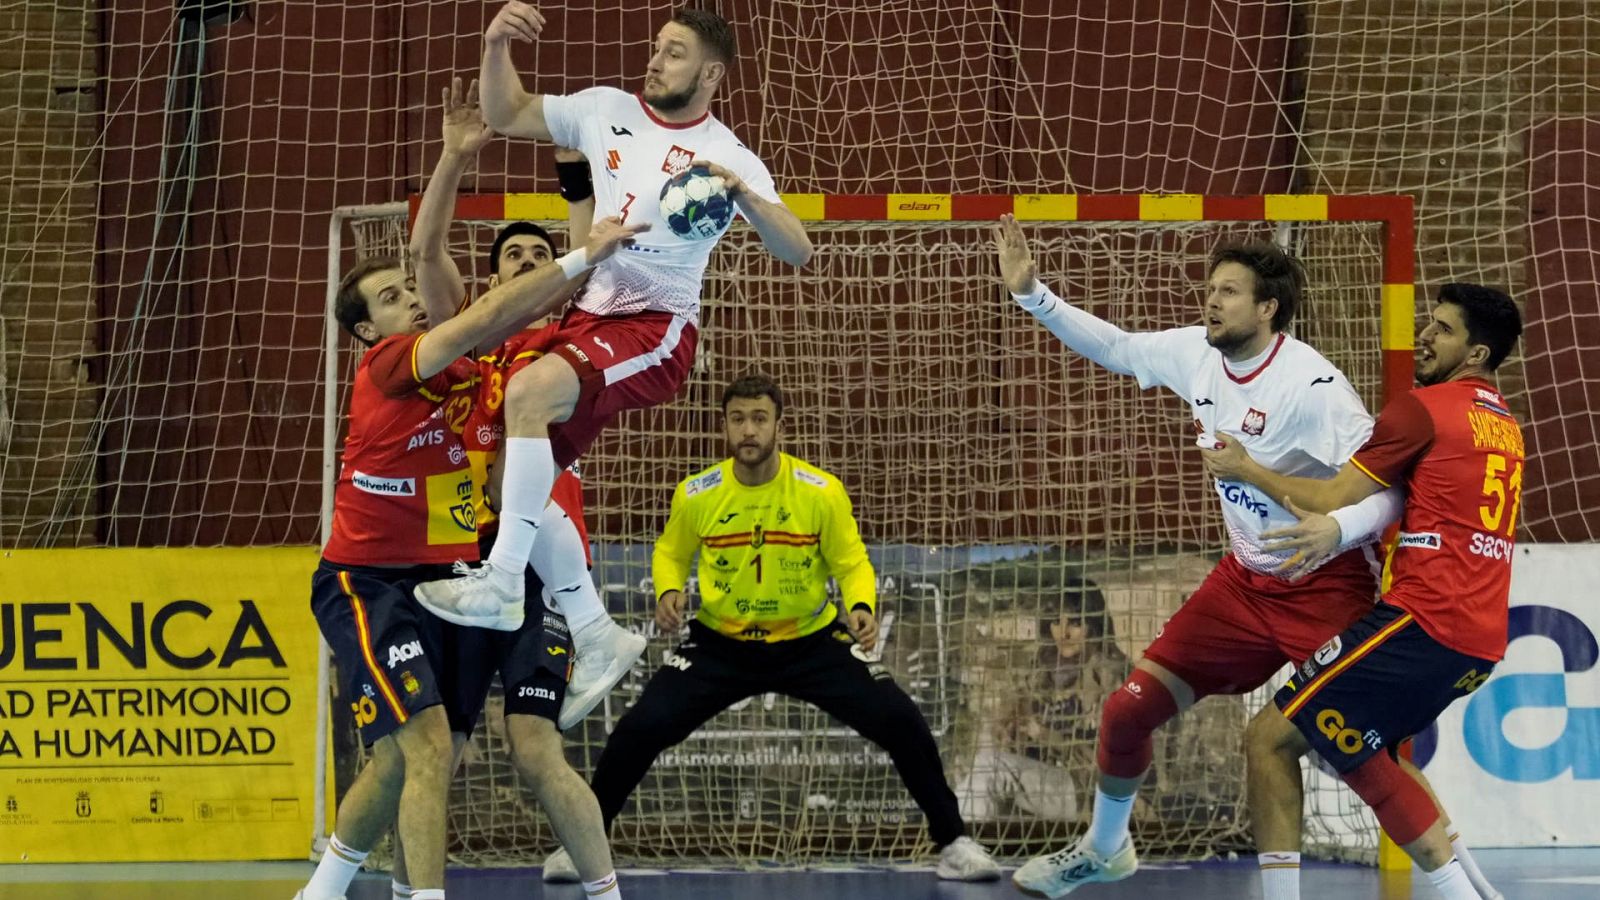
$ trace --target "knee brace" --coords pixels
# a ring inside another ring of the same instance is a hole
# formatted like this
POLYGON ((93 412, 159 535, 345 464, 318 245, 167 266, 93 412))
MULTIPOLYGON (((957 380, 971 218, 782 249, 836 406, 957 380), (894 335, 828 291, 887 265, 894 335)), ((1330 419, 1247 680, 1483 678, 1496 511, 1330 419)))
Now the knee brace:
POLYGON ((1178 713, 1174 697, 1161 681, 1147 672, 1136 668, 1126 682, 1105 701, 1102 712, 1097 759, 1100 771, 1107 775, 1122 778, 1135 778, 1143 774, 1150 764, 1153 752, 1151 733, 1178 713))
POLYGON ((1397 765, 1385 752, 1375 754, 1355 769, 1341 776, 1346 784, 1366 803, 1372 808, 1380 824, 1396 844, 1405 845, 1418 839, 1439 817, 1438 810, 1422 786, 1397 765))

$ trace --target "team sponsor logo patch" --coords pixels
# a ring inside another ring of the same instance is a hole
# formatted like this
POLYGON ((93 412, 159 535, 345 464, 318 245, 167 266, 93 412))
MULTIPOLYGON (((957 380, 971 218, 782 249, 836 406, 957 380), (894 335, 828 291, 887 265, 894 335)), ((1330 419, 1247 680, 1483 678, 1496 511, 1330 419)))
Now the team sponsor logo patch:
POLYGON ((451 463, 455 465, 460 465, 466 460, 466 451, 459 445, 451 445, 447 451, 447 455, 451 463))
POLYGON ((607 169, 614 171, 620 167, 620 154, 618 150, 614 149, 609 149, 607 155, 607 169))
POLYGON ((827 482, 824 478, 814 473, 801 469, 796 468, 795 475, 796 480, 818 487, 826 487, 827 482))
POLYGON ((416 480, 412 478, 385 478, 356 471, 352 478, 352 485, 362 491, 378 495, 411 497, 416 495, 416 480))
POLYGON ((1245 415, 1240 426, 1242 432, 1255 436, 1263 435, 1266 424, 1267 413, 1251 407, 1245 415))
POLYGON ((697 477, 688 482, 685 488, 685 497, 692 497, 703 491, 719 486, 722 482, 722 470, 719 468, 697 477))
POLYGON ((1442 542, 1440 534, 1432 532, 1415 533, 1399 532, 1397 546, 1404 548, 1429 549, 1436 550, 1441 548, 1442 542))

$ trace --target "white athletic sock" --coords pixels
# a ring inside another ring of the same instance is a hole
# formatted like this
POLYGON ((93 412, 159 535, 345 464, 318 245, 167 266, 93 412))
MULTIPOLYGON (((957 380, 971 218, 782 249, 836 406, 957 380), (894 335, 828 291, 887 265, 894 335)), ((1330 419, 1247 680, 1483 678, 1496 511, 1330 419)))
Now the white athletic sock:
POLYGON ((551 443, 548 438, 509 437, 505 440, 502 457, 505 467, 502 489, 502 504, 496 541, 489 561, 496 569, 520 575, 527 565, 537 537, 538 527, 557 475, 551 443))
POLYGON ((1457 859, 1453 857, 1450 861, 1437 869, 1426 873, 1430 881, 1445 900, 1480 900, 1478 892, 1457 859))
POLYGON ((546 509, 529 562, 538 574, 549 596, 565 619, 573 635, 590 623, 607 617, 607 612, 601 601, 586 563, 586 553, 579 532, 568 514, 552 503, 546 509))
POLYGON ((600 897, 606 900, 620 900, 621 892, 615 871, 598 880, 582 883, 587 897, 600 897))
POLYGON ((1089 847, 1102 857, 1110 857, 1120 848, 1129 835, 1129 824, 1136 794, 1120 798, 1107 795, 1097 786, 1094 800, 1092 818, 1088 835, 1089 847))
POLYGON ((413 900, 414 890, 410 885, 400 882, 391 880, 392 900, 413 900))
POLYGON ((1263 900, 1300 900, 1299 885, 1301 854, 1297 852, 1258 853, 1258 863, 1263 891, 1263 900))
POLYGON ((415 889, 411 896, 413 900, 445 900, 446 895, 444 889, 415 889))
POLYGON ((342 897, 368 855, 366 851, 355 850, 344 843, 335 833, 330 837, 329 842, 316 869, 304 889, 305 900, 335 900, 342 897))
POLYGON ((1482 900, 1503 900, 1503 897, 1492 885, 1483 874, 1457 831, 1452 830, 1449 835, 1452 850, 1471 881, 1482 900))

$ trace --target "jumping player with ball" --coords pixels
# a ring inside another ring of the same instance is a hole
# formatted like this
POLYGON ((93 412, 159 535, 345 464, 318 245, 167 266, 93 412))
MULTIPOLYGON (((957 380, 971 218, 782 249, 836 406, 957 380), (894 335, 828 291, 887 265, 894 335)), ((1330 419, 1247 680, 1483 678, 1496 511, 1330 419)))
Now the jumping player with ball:
MULTIPOLYGON (((467 576, 420 585, 415 595, 425 607, 452 622, 514 631, 523 619, 523 569, 529 563, 550 586, 587 576, 582 558, 541 549, 537 533, 558 472, 578 458, 620 411, 663 404, 678 392, 692 365, 703 275, 713 248, 736 211, 749 221, 771 254, 797 267, 807 263, 813 248, 800 220, 782 204, 766 166, 708 111, 735 58, 734 38, 728 23, 712 12, 682 9, 659 30, 639 94, 598 86, 568 96, 530 94, 523 88, 509 56, 512 41, 534 43, 545 22, 535 6, 514 0, 501 9, 487 29, 480 78, 484 118, 492 128, 507 135, 540 139, 580 150, 591 163, 597 219, 615 215, 626 225, 649 224, 632 251, 617 254, 594 266, 591 278, 557 330, 530 335, 542 352, 507 381, 505 470, 499 538, 487 563, 467 576)), ((598 703, 644 649, 644 642, 603 615, 564 610, 572 627, 577 667, 570 690, 598 703)), ((580 255, 567 266, 570 277, 589 269, 580 255)))

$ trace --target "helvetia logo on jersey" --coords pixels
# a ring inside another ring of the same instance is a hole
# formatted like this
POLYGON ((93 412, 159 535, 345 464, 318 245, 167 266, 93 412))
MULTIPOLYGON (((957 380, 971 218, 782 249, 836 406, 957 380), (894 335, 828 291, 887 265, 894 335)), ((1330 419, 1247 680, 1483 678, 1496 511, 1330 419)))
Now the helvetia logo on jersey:
POLYGON ((1440 549, 1442 545, 1440 533, 1415 533, 1399 532, 1397 546, 1403 548, 1427 549, 1434 550, 1440 549))
POLYGON ((1245 415, 1240 427, 1242 432, 1255 436, 1263 435, 1265 429, 1267 414, 1254 408, 1250 408, 1245 415))
POLYGON ((386 478, 368 475, 357 470, 352 477, 352 485, 359 490, 377 495, 410 497, 416 495, 416 483, 414 478, 386 478))

